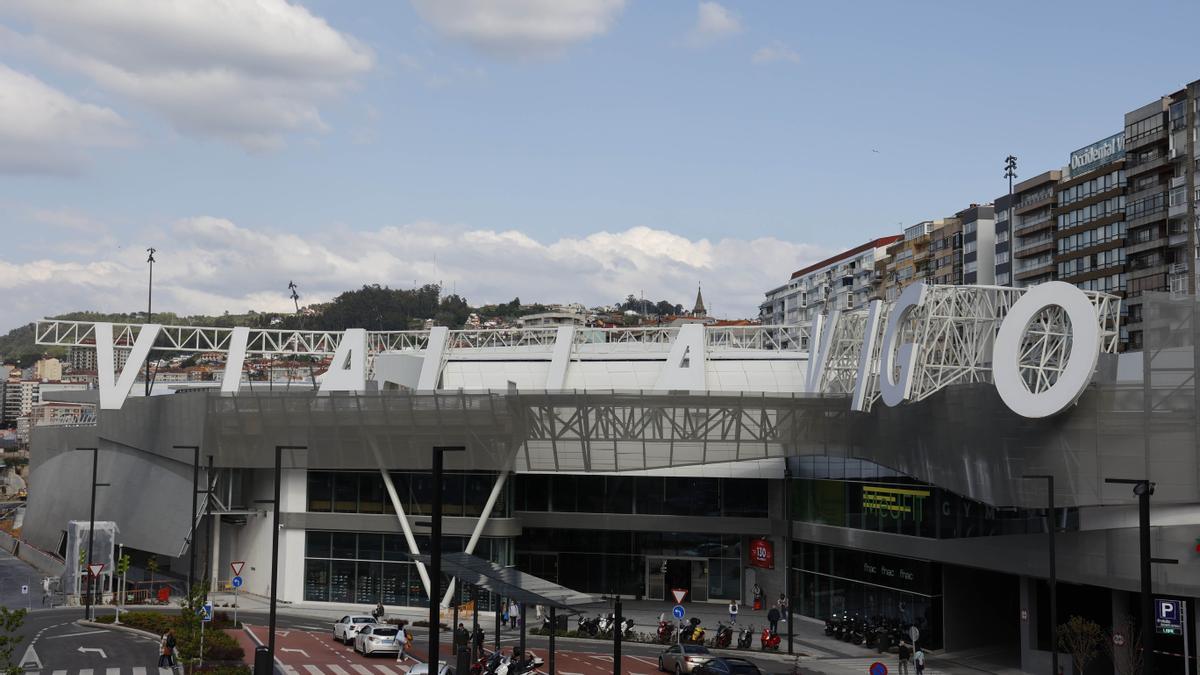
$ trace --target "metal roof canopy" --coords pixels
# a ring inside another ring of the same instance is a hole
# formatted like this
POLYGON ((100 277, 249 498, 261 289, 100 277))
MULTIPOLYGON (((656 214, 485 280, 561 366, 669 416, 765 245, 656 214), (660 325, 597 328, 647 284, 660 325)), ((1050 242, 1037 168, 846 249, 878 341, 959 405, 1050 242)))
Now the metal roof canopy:
MULTIPOLYGON (((459 552, 443 554, 440 559, 442 571, 455 577, 462 583, 478 586, 525 604, 540 605, 577 612, 575 607, 594 603, 598 601, 596 597, 570 589, 510 567, 504 567, 474 555, 459 552)), ((426 565, 430 565, 430 556, 422 554, 406 554, 409 558, 426 565)))

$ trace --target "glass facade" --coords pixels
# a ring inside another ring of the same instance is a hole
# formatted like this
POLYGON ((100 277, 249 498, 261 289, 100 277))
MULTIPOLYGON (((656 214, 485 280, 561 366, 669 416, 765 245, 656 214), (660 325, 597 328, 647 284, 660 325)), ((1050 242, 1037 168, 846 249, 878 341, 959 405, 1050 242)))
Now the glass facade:
MULTIPOLYGON (((395 514, 380 472, 330 471, 309 471, 307 484, 308 512, 395 514)), ((452 517, 457 516, 476 517, 480 515, 497 477, 495 473, 446 472, 442 479, 443 515, 452 517)), ((429 515, 431 511, 433 488, 430 472, 391 472, 390 476, 407 515, 429 515)), ((509 489, 511 482, 506 484, 492 512, 492 517, 509 517, 511 511, 509 489)))
MULTIPOLYGON (((1045 532, 1045 521, 1038 511, 1012 508, 996 508, 965 498, 943 489, 914 481, 896 472, 864 460, 823 457, 807 457, 791 460, 795 477, 792 482, 792 512, 796 521, 932 538, 958 538, 1045 532)), ((1078 529, 1078 510, 1066 508, 1066 529, 1078 529)))
POLYGON ((520 474, 515 477, 515 511, 541 511, 692 516, 768 517, 767 479, 708 478, 539 474, 520 474))
POLYGON ((865 619, 898 621, 903 625, 914 625, 920 630, 922 646, 935 649, 942 647, 942 566, 936 563, 796 541, 793 546, 792 567, 794 595, 793 610, 805 616, 823 620, 835 615, 847 614, 865 619))
MULTIPOLYGON (((406 558, 407 547, 403 535, 356 532, 336 532, 308 530, 306 534, 305 549, 304 600, 309 601, 324 601, 373 605, 428 606, 429 601, 415 564, 406 558)), ((483 537, 477 543, 474 554, 507 566, 512 563, 512 541, 508 539, 483 537)), ((443 537, 443 550, 448 553, 463 551, 468 540, 464 537, 443 537)), ((429 536, 416 536, 418 550, 429 551, 429 536)))
POLYGON ((665 573, 666 561, 687 561, 692 600, 731 599, 740 597, 740 567, 743 561, 740 536, 669 532, 644 532, 526 528, 519 539, 516 560, 519 569, 579 591, 604 594, 615 593, 637 597, 658 598, 651 587, 655 577, 665 573))

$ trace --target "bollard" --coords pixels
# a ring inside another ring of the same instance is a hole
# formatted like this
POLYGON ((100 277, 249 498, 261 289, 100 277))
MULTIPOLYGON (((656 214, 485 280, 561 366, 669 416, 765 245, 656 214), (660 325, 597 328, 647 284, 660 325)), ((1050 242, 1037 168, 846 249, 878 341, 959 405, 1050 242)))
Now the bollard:
POLYGON ((269 649, 265 646, 258 646, 255 651, 254 660, 254 675, 273 675, 273 667, 272 658, 269 649))

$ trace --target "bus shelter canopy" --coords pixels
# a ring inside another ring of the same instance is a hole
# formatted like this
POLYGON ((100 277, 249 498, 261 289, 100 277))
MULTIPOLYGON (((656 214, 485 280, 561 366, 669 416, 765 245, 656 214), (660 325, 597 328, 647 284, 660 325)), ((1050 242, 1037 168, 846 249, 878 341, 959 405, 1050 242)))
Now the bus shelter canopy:
MULTIPOLYGON (((442 554, 440 561, 442 571, 455 577, 462 583, 474 585, 527 605, 540 605, 549 608, 577 611, 577 607, 598 602, 596 597, 561 586, 545 579, 528 574, 512 567, 504 567, 479 557, 462 552, 442 554)), ((431 563, 429 555, 407 554, 410 558, 427 566, 431 563)))

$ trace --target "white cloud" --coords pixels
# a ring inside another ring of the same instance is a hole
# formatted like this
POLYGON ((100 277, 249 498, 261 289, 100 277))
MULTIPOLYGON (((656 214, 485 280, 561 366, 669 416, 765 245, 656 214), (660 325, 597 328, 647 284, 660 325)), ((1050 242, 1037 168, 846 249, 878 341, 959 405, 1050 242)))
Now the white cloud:
POLYGON ((87 75, 99 86, 163 114, 180 133, 227 140, 253 150, 279 148, 288 132, 324 130, 318 104, 345 90, 374 63, 370 51, 303 7, 280 0, 243 0, 220 2, 197 0, 13 0, 0 11, 28 21, 32 31, 25 35, 0 28, 4 41, 59 66, 87 75))
POLYGON ((122 145, 130 140, 124 120, 111 109, 78 101, 32 76, 19 72, 0 64, 0 173, 75 173, 87 165, 86 148, 122 145))
POLYGON ((519 58, 554 56, 573 44, 599 36, 609 31, 627 0, 411 0, 418 13, 437 30, 451 38, 463 41, 477 48, 502 57, 519 58))
POLYGON ((739 18, 733 13, 719 3, 708 0, 699 3, 696 22, 689 36, 690 43, 696 46, 706 45, 741 32, 742 26, 739 18))
MULTIPOLYGON (((254 231, 222 218, 199 217, 180 220, 161 232, 144 234, 164 243, 155 257, 155 306, 182 314, 256 310, 290 311, 287 282, 295 279, 305 303, 326 300, 340 292, 373 283, 402 287, 440 281, 476 304, 521 298, 546 302, 578 301, 590 305, 613 303, 632 293, 689 305, 699 282, 705 297, 718 316, 754 317, 764 292, 787 279, 792 271, 830 254, 819 247, 772 238, 707 240, 646 227, 541 242, 517 230, 497 231, 422 222, 363 231, 335 228, 319 234, 298 235, 280 231, 254 231)), ((0 262, 0 294, 9 301, 1 331, 46 315, 81 309, 128 312, 140 307, 145 295, 144 246, 131 242, 123 249, 106 245, 111 254, 85 262, 63 259, 42 259, 24 263, 0 262)))
POLYGON ((801 56, 795 51, 789 47, 779 42, 774 42, 757 50, 752 57, 752 62, 756 64, 762 65, 774 63, 801 63, 801 56))

